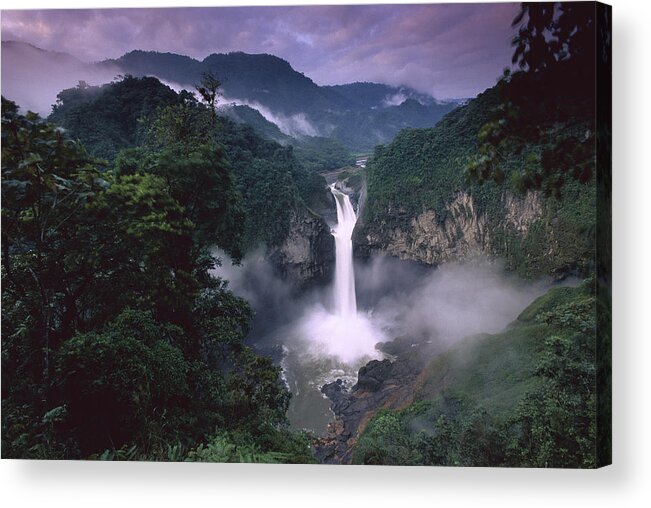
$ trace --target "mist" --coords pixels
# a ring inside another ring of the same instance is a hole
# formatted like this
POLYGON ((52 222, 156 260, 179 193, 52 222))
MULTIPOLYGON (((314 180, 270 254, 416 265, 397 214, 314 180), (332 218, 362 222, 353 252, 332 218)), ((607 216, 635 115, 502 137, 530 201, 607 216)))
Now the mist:
POLYGON ((245 105, 257 110, 266 120, 274 124, 285 134, 292 137, 311 136, 319 136, 320 132, 309 120, 305 113, 299 113, 289 116, 272 111, 267 107, 256 101, 228 97, 224 96, 221 100, 222 104, 228 104, 245 105))
POLYGON ((506 273, 500 263, 479 262, 464 264, 445 264, 436 268, 384 255, 376 255, 366 261, 355 260, 355 280, 358 310, 355 316, 343 316, 337 312, 332 281, 306 291, 299 291, 282 278, 261 250, 246 256, 240 265, 234 265, 222 251, 213 251, 223 262, 212 273, 228 281, 228 287, 237 295, 248 300, 255 312, 252 328, 246 342, 258 352, 271 357, 281 368, 282 378, 292 394, 288 416, 294 428, 324 432, 332 419, 329 401, 319 389, 326 384, 339 380, 348 388, 357 383, 358 370, 372 359, 397 358, 418 346, 417 354, 425 361, 450 348, 466 337, 501 332, 537 297, 543 294, 552 284, 551 280, 525 281, 506 273))
POLYGON ((401 92, 394 93, 396 94, 386 96, 382 103, 384 107, 385 106, 398 106, 407 100, 407 96, 401 92))
POLYGON ((372 306, 374 313, 392 337, 408 336, 414 339, 428 340, 449 346, 466 337, 484 333, 493 334, 502 331, 535 299, 545 293, 552 283, 548 280, 525 281, 505 272, 501 263, 487 261, 464 264, 445 264, 435 269, 406 264, 393 258, 376 255, 371 262, 356 268, 360 287, 360 295, 367 305, 372 306), (396 281, 403 281, 396 287, 396 281))
POLYGON ((282 279, 260 251, 246 257, 240 266, 234 266, 223 253, 218 253, 223 262, 214 274, 229 281, 229 286, 234 293, 248 300, 256 312, 253 329, 250 339, 253 343, 267 344, 281 336, 284 344, 299 349, 304 355, 329 357, 345 364, 358 366, 362 361, 379 357, 376 344, 397 339, 433 343, 446 348, 466 337, 484 333, 493 334, 502 331, 536 298, 544 293, 551 285, 551 280, 525 281, 507 273, 499 263, 479 262, 468 264, 446 264, 435 268, 378 254, 366 262, 355 261, 355 274, 360 321, 343 324, 332 319, 333 311, 332 287, 328 284, 306 292, 298 292, 282 279))
POLYGON ((90 85, 99 85, 113 81, 121 72, 118 67, 86 63, 67 54, 47 52, 33 46, 20 43, 2 42, 2 95, 18 104, 23 112, 31 110, 45 117, 51 113, 58 94, 64 89, 75 87, 81 80, 90 85))

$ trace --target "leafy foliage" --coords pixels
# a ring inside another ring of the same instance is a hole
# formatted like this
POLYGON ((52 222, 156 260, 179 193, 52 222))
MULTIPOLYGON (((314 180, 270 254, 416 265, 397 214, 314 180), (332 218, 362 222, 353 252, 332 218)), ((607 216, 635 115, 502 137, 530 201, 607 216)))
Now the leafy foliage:
POLYGON ((304 137, 294 143, 297 158, 304 167, 309 170, 318 172, 331 170, 354 164, 355 160, 346 147, 334 139, 321 137, 304 137))
MULTIPOLYGON (((261 138, 250 126, 236 123, 226 118, 212 116, 215 111, 201 104, 188 91, 177 94, 153 78, 135 78, 128 76, 121 81, 100 87, 76 88, 61 92, 59 103, 50 118, 66 128, 72 136, 80 138, 92 153, 116 161, 117 174, 150 173, 161 177, 166 181, 173 196, 184 208, 186 217, 195 224, 195 241, 217 244, 236 259, 261 244, 272 245, 282 242, 287 232, 292 209, 322 202, 325 191, 325 183, 322 178, 305 169, 295 157, 292 149, 261 138), (120 101, 121 107, 129 108, 130 114, 121 118, 122 124, 116 124, 114 111, 106 108, 116 101, 120 101), (128 137, 115 137, 113 131, 133 133, 128 137), (91 128, 75 120, 80 117, 93 124, 91 128), (114 140, 109 148, 105 143, 106 139, 114 140)), ((220 92, 216 87, 215 100, 220 92)))
POLYGON ((58 94, 55 106, 49 120, 63 127, 70 138, 80 140, 96 157, 112 160, 120 149, 137 146, 143 139, 145 126, 138 122, 139 118, 145 117, 154 112, 157 107, 177 102, 177 94, 170 88, 161 84, 155 77, 136 78, 126 75, 123 79, 101 86, 88 86, 82 83, 78 87, 64 90, 58 94))
MULTIPOLYGON (((164 147, 151 145, 119 154, 115 167, 108 170, 88 155, 79 142, 71 141, 57 128, 33 115, 19 116, 16 105, 2 99, 3 294, 2 345, 2 457, 119 460, 181 460, 217 435, 237 436, 238 457, 243 460, 273 459, 312 460, 303 436, 293 436, 285 426, 289 394, 280 381, 278 369, 267 359, 258 356, 243 343, 252 314, 249 306, 209 273, 218 261, 208 254, 211 245, 237 245, 239 197, 222 148, 200 136, 178 137, 178 124, 164 127, 171 115, 159 117, 153 131, 176 140, 164 147)), ((223 458, 218 453, 203 458, 223 458)))
POLYGON ((533 467, 596 467, 596 427, 595 322, 595 299, 585 297, 557 307, 553 312, 543 313, 537 317, 553 329, 562 330, 560 334, 547 337, 535 372, 544 382, 523 399, 510 421, 513 437, 509 447, 510 460, 533 467))
POLYGON ((216 113, 215 109, 219 98, 221 95, 220 87, 222 86, 222 82, 218 80, 212 72, 203 72, 201 83, 195 86, 197 91, 206 105, 208 106, 213 124, 216 124, 216 113))
POLYGON ((507 70, 498 86, 501 100, 492 117, 479 131, 479 149, 467 165, 467 174, 479 182, 491 179, 500 182, 509 176, 520 190, 535 189, 559 198, 568 179, 584 183, 592 181, 595 170, 596 145, 595 106, 595 33, 597 10, 594 5, 571 2, 524 3, 513 24, 520 25, 513 42, 514 49, 513 62, 521 68, 513 73, 507 70), (527 145, 539 145, 539 149, 530 153, 526 164, 515 169, 505 164, 505 154, 514 151, 519 154, 527 145), (561 130, 559 124, 570 127, 561 130))

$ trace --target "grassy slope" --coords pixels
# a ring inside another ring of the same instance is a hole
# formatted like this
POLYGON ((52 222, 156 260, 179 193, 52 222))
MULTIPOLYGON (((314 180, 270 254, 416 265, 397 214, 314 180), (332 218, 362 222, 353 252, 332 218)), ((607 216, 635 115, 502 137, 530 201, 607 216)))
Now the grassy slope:
MULTIPOLYGON (((554 288, 531 304, 508 328, 499 334, 470 337, 433 359, 416 381, 414 402, 400 411, 381 409, 364 429, 353 450, 353 463, 411 465, 448 465, 487 466, 491 465, 532 466, 531 462, 521 458, 508 443, 510 458, 505 456, 505 445, 518 436, 505 430, 514 417, 521 414, 523 400, 535 392, 543 381, 534 371, 543 357, 549 354, 544 342, 552 335, 580 344, 574 329, 550 324, 548 315, 567 315, 567 309, 576 309, 582 306, 589 315, 595 304, 590 285, 585 284, 575 288, 565 287, 554 288)), ((562 467, 593 467, 576 457, 562 467)), ((589 350, 580 350, 585 362, 593 362, 589 350)))
POLYGON ((550 290, 527 307, 513 323, 502 332, 494 335, 483 335, 468 338, 434 359, 420 376, 415 401, 433 400, 442 395, 449 395, 471 400, 496 415, 505 414, 514 408, 522 398, 537 382, 532 373, 545 338, 557 332, 547 324, 538 321, 537 317, 569 302, 584 297, 581 288, 559 287, 550 290))

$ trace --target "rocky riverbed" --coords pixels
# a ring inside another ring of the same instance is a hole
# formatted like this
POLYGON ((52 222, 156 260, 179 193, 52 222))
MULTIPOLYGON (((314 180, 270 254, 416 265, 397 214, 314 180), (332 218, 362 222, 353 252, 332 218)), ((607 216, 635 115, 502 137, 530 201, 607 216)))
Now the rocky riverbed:
POLYGON ((352 457, 352 450, 358 438, 374 415, 382 408, 400 410, 412 403, 419 376, 432 357, 442 349, 430 340, 417 342, 407 337, 401 337, 389 342, 379 344, 377 348, 382 351, 386 358, 369 362, 359 370, 357 383, 350 387, 342 378, 325 385, 320 389, 331 401, 331 409, 335 416, 334 420, 329 426, 327 436, 318 439, 315 444, 316 456, 320 462, 331 464, 350 464, 352 457))

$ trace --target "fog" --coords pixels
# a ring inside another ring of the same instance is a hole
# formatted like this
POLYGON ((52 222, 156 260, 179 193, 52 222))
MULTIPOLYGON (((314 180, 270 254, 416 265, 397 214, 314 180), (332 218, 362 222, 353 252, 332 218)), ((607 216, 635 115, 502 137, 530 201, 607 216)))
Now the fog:
POLYGON ((365 297, 373 307, 375 313, 393 337, 407 335, 415 340, 425 339, 450 345, 462 338, 482 333, 494 334, 501 331, 518 316, 521 311, 550 287, 549 281, 526 282, 504 272, 501 263, 445 264, 436 269, 431 269, 419 279, 415 274, 422 271, 391 258, 375 257, 370 264, 358 268, 358 277, 365 290, 374 294, 374 298, 365 297), (394 288, 395 280, 411 281, 408 286, 403 282, 400 288, 394 288))
POLYGON ((61 90, 77 86, 80 81, 85 81, 90 85, 98 85, 110 82, 122 72, 117 67, 92 64, 83 62, 67 54, 46 52, 31 45, 8 42, 2 42, 2 95, 18 104, 23 112, 30 110, 36 112, 45 117, 50 114, 57 95, 61 90))
POLYGON ((398 106, 407 100, 407 96, 402 92, 398 92, 392 95, 387 95, 383 101, 383 106, 398 106))
POLYGON ((358 311, 355 316, 341 316, 335 309, 332 282, 306 291, 297 291, 279 276, 261 250, 246 257, 240 265, 234 266, 223 252, 215 251, 223 263, 213 273, 227 280, 234 293, 248 300, 255 311, 253 326, 247 342, 259 352, 270 356, 281 366, 283 379, 292 394, 288 416, 293 427, 323 433, 332 419, 329 402, 320 391, 321 386, 339 379, 349 388, 356 383, 358 370, 371 359, 394 358, 385 352, 399 356, 418 344, 417 354, 425 360, 453 346, 465 337, 479 334, 500 332, 516 319, 520 312, 551 286, 551 281, 524 281, 506 273, 499 263, 447 264, 435 268, 391 257, 378 255, 365 262, 355 261, 355 279, 358 311))
POLYGON ((269 340, 281 340, 285 346, 301 348, 303 355, 326 356, 349 365, 358 365, 365 360, 378 357, 377 343, 399 338, 421 343, 428 342, 448 347, 464 337, 484 333, 494 334, 501 331, 518 316, 521 311, 551 286, 550 281, 524 281, 506 273, 499 263, 447 264, 434 268, 379 255, 364 263, 356 261, 355 272, 359 312, 355 322, 337 319, 333 310, 332 289, 329 285, 300 293, 294 290, 278 276, 260 251, 245 258, 241 266, 233 266, 225 255, 219 254, 225 263, 214 274, 229 280, 229 287, 238 295, 248 300, 257 312, 250 341, 268 344, 269 340))
POLYGON ((289 116, 274 112, 267 107, 256 101, 242 99, 223 96, 220 102, 223 104, 228 104, 245 105, 257 110, 266 120, 276 125, 283 133, 292 137, 311 136, 319 136, 320 132, 309 120, 305 113, 299 113, 289 116))

